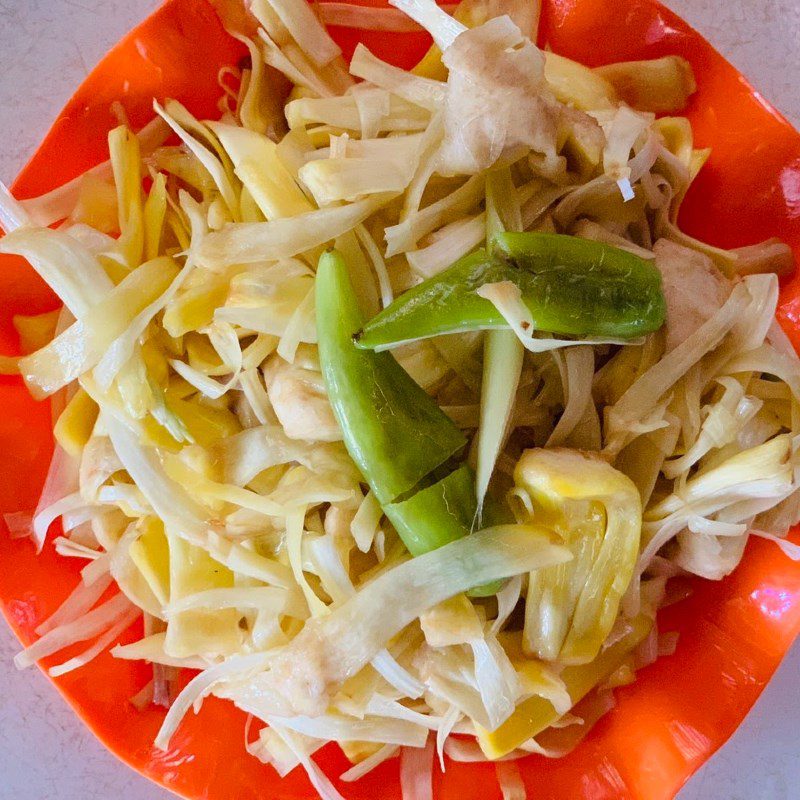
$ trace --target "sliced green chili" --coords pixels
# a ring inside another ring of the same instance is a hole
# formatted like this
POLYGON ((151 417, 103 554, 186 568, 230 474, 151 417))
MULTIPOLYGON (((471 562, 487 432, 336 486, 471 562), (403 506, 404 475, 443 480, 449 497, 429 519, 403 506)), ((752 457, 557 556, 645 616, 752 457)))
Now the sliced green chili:
POLYGON ((437 548, 469 533, 475 517, 476 505, 473 473, 467 465, 463 465, 444 478, 412 495, 407 499, 385 505, 384 512, 395 528, 411 554, 416 556, 437 548))
MULTIPOLYGON (((451 469, 451 459, 467 444, 464 435, 388 353, 375 353, 357 348, 352 337, 363 322, 343 258, 334 250, 322 255, 316 277, 316 309, 320 362, 331 406, 342 429, 345 446, 412 556, 422 554, 470 533, 477 514, 474 476, 467 464, 451 469)), ((495 594, 502 584, 494 583, 471 590, 473 597, 495 594)), ((502 511, 493 507, 486 514, 488 525, 502 521, 502 511)))
MULTIPOLYGON (((415 556, 429 551, 470 533, 475 523, 477 512, 474 475, 470 467, 464 464, 439 481, 417 492, 407 499, 384 506, 384 512, 394 526, 410 553, 415 556)), ((489 596, 497 593, 503 582, 494 582, 471 589, 469 595, 475 597, 489 596)), ((509 521, 499 511, 490 500, 484 517, 486 525, 509 521)))
POLYGON ((491 302, 479 296, 475 290, 487 283, 510 281, 519 287, 536 329, 559 335, 632 338, 657 330, 664 323, 665 305, 659 272, 653 263, 621 249, 602 243, 571 236, 538 233, 502 233, 493 238, 490 251, 480 250, 457 261, 453 266, 406 292, 367 323, 357 336, 358 346, 365 349, 383 350, 409 340, 469 330, 509 327, 491 302))
POLYGON ((372 353, 355 348, 352 335, 362 326, 362 318, 344 260, 337 251, 322 254, 316 278, 316 310, 320 360, 330 402, 344 434, 344 442, 351 456, 382 506, 398 500, 410 492, 466 445, 466 438, 429 396, 416 384, 389 353, 372 353))

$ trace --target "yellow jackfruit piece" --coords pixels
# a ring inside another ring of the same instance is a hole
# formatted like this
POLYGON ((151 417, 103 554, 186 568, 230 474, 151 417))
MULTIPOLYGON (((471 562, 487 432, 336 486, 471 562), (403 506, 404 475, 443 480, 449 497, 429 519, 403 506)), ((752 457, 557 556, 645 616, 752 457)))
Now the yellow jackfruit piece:
POLYGON ((73 456, 78 456, 91 436, 99 413, 99 409, 96 403, 83 389, 79 388, 59 417, 54 429, 54 435, 57 441, 66 452, 73 456))
POLYGON ((534 506, 533 520, 554 528, 575 556, 571 561, 531 573, 526 599, 526 613, 523 641, 526 652, 543 659, 572 664, 588 663, 596 657, 616 620, 621 599, 631 580, 639 548, 642 512, 639 492, 628 477, 594 455, 572 450, 555 448, 527 450, 520 459, 514 473, 515 482, 529 494, 534 506))

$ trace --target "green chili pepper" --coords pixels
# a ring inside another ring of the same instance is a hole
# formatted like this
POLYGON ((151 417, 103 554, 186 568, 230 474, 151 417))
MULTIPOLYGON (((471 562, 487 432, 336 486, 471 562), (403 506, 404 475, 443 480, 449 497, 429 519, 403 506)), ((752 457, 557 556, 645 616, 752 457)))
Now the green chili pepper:
MULTIPOLYGON (((394 526, 410 553, 415 556, 429 551, 470 533, 476 519, 477 509, 474 474, 470 467, 464 464, 439 481, 417 492, 405 500, 385 505, 382 509, 394 526)), ((490 498, 483 515, 484 523, 488 525, 511 521, 490 498)), ((494 582, 474 588, 467 593, 472 597, 493 596, 502 587, 502 582, 494 582)))
POLYGON ((632 338, 657 330, 665 320, 665 304, 659 272, 653 263, 626 251, 601 243, 570 236, 545 233, 501 233, 493 238, 489 252, 480 250, 459 260, 451 267, 406 292, 367 323, 356 337, 359 348, 383 350, 410 340, 469 330, 509 327, 491 302, 479 296, 475 290, 487 283, 510 281, 519 287, 536 329, 559 335, 632 338))
POLYGON ((354 347, 353 335, 362 326, 362 318, 343 258, 336 250, 322 254, 316 278, 316 310, 320 360, 330 402, 344 434, 344 442, 351 456, 382 506, 402 499, 466 445, 466 438, 429 396, 417 385, 389 353, 370 353, 354 347))
MULTIPOLYGON (((352 335, 362 326, 362 318, 343 258, 334 250, 322 255, 316 277, 316 309, 320 362, 331 406, 342 429, 346 447, 412 556, 422 554, 470 533, 477 511, 473 472, 466 464, 448 472, 451 460, 466 444, 466 438, 389 353, 376 353, 356 348, 352 335)), ((473 597, 497 593, 500 582, 472 589, 473 597)), ((484 516, 495 522, 501 521, 501 510, 491 507, 484 516)))
POLYGON ((415 556, 437 548, 469 532, 474 520, 476 507, 473 472, 467 465, 463 465, 440 480, 417 492, 407 499, 384 506, 384 511, 401 537, 410 553, 415 556), (460 531, 459 535, 453 536, 456 529, 460 531))

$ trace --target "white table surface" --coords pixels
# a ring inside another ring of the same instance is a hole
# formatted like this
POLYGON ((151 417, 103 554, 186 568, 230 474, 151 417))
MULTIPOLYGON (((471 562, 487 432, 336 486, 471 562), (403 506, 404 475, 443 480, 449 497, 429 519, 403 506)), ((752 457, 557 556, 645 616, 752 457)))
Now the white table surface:
MULTIPOLYGON (((8 184, 32 153, 64 102, 106 50, 159 3, 151 0, 0 0, 0 178, 8 184)), ((103 800, 119 796, 131 800, 166 800, 172 795, 120 764, 85 730, 42 675, 32 669, 19 674, 10 662, 18 644, 0 621, 0 800, 103 800)), ((797 800, 800 796, 800 766, 796 746, 800 706, 800 643, 791 652, 743 725, 728 743, 684 788, 679 800, 797 800)), ((691 22, 750 78, 753 84, 792 121, 800 126, 800 0, 668 0, 667 4, 691 22)))

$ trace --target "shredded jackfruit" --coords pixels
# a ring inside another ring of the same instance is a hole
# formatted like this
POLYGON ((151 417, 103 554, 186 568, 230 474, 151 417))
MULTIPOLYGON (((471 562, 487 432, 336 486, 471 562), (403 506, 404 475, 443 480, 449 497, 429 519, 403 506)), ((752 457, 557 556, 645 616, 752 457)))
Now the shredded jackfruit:
POLYGON ((113 649, 114 656, 151 663, 154 678, 136 702, 172 704, 156 743, 165 748, 186 712, 210 693, 234 702, 267 726, 247 738, 248 751, 284 775, 302 765, 322 798, 342 798, 312 758, 327 741, 337 742, 353 765, 340 776, 348 783, 398 755, 403 793, 414 800, 430 797, 435 760, 495 760, 504 798, 526 796, 514 759, 532 752, 563 756, 613 704, 611 689, 678 642, 659 642, 655 615, 676 573, 722 579, 743 559, 751 532, 798 558, 798 546, 785 538, 800 513, 800 361, 775 320, 779 275, 793 269, 792 250, 776 239, 727 251, 704 244, 678 230, 678 210, 709 151, 695 149, 690 122, 680 115, 696 87, 690 66, 677 56, 591 68, 535 46, 539 4, 525 0, 464 0, 457 8, 423 0, 393 0, 394 9, 299 0, 254 0, 223 11, 251 59, 225 72, 221 119, 199 120, 174 99, 154 104, 155 119, 137 133, 122 125, 109 133, 109 160, 43 197, 19 201, 0 186, 0 253, 22 255, 62 300, 61 311, 15 319, 20 348, 0 359, 0 372, 21 375, 35 395, 51 397, 56 445, 39 506, 6 516, 11 531, 85 563, 78 585, 37 629, 40 639, 15 659, 20 668, 83 641, 86 649, 50 670, 54 676, 79 668, 113 644, 143 614, 144 638, 113 649), (558 339, 535 329, 514 283, 484 284, 477 291, 500 311, 507 328, 408 341, 395 351, 398 362, 471 439, 464 457, 475 470, 478 508, 471 535, 413 560, 348 454, 325 388, 317 346, 314 272, 321 253, 332 244, 344 255, 362 312, 369 318, 408 289, 476 250, 500 230, 558 232, 603 242, 651 260, 662 275, 667 312, 665 328, 638 341, 558 339), (436 43, 414 71, 401 71, 358 45, 348 68, 325 23, 381 30, 428 30, 436 43), (201 670, 176 697, 177 669, 201 670), (496 595, 475 599, 469 590, 496 579, 496 595), (48 529, 60 517, 62 532, 47 543, 48 529))

